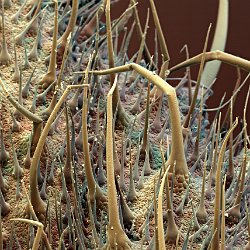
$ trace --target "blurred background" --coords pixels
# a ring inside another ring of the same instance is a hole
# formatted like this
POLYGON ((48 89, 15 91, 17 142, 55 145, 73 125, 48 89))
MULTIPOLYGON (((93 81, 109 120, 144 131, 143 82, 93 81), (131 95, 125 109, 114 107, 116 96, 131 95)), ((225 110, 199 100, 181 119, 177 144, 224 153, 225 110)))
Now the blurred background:
MULTIPOLYGON (((212 28, 210 34, 209 45, 208 49, 209 51, 215 29, 219 0, 211 0, 207 1, 193 0, 186 1, 182 0, 169 1, 165 0, 155 0, 155 3, 170 55, 170 67, 184 60, 186 55, 179 52, 186 43, 189 49, 190 57, 194 56, 202 52, 208 27, 212 22, 212 28)), ((244 0, 238 1, 234 0, 229 0, 229 25, 227 41, 225 51, 234 55, 250 60, 250 0, 244 0)), ((213 87, 214 95, 207 103, 210 108, 217 107, 225 91, 226 95, 225 101, 229 99, 232 94, 237 78, 236 68, 225 64, 221 64, 221 68, 216 81, 213 87)), ((244 104, 250 80, 240 92, 237 97, 234 109, 234 116, 238 116, 242 118, 244 104)), ((112 6, 111 11, 112 18, 117 18, 128 6, 130 0, 121 0, 112 6)), ((138 0, 137 6, 142 26, 144 28, 147 12, 147 8, 149 8, 149 0, 138 0)), ((154 24, 152 15, 150 11, 150 16, 149 27, 147 35, 147 43, 152 55, 154 52, 154 24)), ((129 54, 132 55, 138 50, 140 42, 135 31, 129 49, 129 54)), ((192 66, 191 71, 192 79, 196 80, 199 66, 192 66)), ((177 76, 182 77, 185 70, 181 70, 170 76, 172 77, 177 76)), ((242 82, 246 76, 246 72, 241 70, 242 82)), ((248 113, 250 113, 250 104, 248 104, 248 113)), ((250 115, 248 115, 248 124, 250 124, 250 115)), ((227 107, 222 110, 225 114, 227 107)), ((211 111, 210 118, 214 115, 211 111)), ((127 25, 128 29, 132 22, 127 25)), ((248 129, 250 132, 250 125, 248 129)))

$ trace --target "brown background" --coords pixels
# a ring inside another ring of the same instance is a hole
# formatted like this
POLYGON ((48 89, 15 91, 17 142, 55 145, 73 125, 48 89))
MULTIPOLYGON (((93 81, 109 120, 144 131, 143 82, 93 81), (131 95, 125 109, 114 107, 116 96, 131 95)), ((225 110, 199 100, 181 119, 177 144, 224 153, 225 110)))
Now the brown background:
MULTIPOLYGON (((155 0, 156 6, 171 58, 170 67, 185 59, 185 53, 179 53, 184 44, 188 45, 189 51, 191 56, 201 53, 203 48, 206 34, 209 24, 212 23, 212 29, 210 35, 210 46, 215 27, 218 5, 219 0, 209 0, 205 1, 197 0, 176 0, 172 1, 162 0, 155 0)), ((250 0, 244 0, 239 1, 235 0, 229 0, 229 10, 230 12, 228 38, 225 51, 250 60, 250 0)), ((223 64, 216 82, 213 87, 214 93, 213 98, 209 100, 208 104, 211 108, 218 106, 221 98, 226 91, 226 100, 230 98, 236 81, 236 68, 223 64)), ((249 85, 248 81, 243 89, 242 89, 237 98, 234 115, 242 117, 245 98, 249 85)), ((149 0, 138 0, 138 9, 142 25, 144 29, 144 26, 149 4, 149 0)), ((111 15, 115 17, 119 16, 126 8, 129 4, 129 0, 121 0, 111 8, 111 15)), ((154 52, 154 25, 152 16, 150 12, 150 17, 149 28, 147 38, 147 43, 152 53, 154 52)), ((139 47, 139 41, 135 33, 128 53, 133 54, 139 47)), ((197 78, 198 66, 193 66, 191 70, 193 80, 197 78)), ((175 74, 175 76, 183 76, 184 70, 175 74)), ((246 76, 246 72, 242 71, 242 80, 246 76)), ((248 124, 250 124, 250 117, 248 114, 248 124)), ((248 113, 250 107, 248 104, 248 113)))

